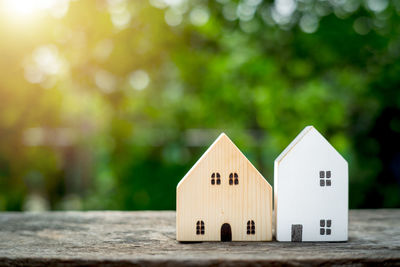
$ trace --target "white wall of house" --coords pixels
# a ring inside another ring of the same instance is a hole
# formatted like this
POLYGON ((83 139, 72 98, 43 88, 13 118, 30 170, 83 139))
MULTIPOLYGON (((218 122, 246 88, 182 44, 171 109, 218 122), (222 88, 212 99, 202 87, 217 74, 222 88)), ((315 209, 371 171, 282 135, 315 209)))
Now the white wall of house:
POLYGON ((313 126, 304 129, 295 140, 275 161, 274 185, 276 226, 276 236, 278 241, 292 241, 292 224, 302 224, 302 241, 346 241, 348 229, 348 166, 346 161, 313 126), (322 170, 324 178, 319 178, 322 170), (327 220, 332 220, 329 228, 327 220), (331 177, 327 178, 328 170, 331 177), (320 226, 323 219, 324 227, 320 226), (324 234, 320 235, 322 227, 324 234), (322 179, 324 186, 320 186, 322 179), (326 234, 330 231, 330 235, 326 234))

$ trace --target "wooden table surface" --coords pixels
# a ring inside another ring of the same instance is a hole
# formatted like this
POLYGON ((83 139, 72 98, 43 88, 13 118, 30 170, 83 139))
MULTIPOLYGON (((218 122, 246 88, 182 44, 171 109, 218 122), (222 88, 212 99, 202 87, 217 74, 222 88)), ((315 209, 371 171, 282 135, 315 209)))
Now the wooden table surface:
POLYGON ((385 264, 400 265, 400 210, 351 210, 349 214, 350 219, 349 230, 349 241, 344 243, 293 243, 269 242, 210 242, 183 244, 175 241, 175 212, 170 211, 121 212, 109 211, 87 212, 0 213, 0 266, 27 265, 94 265, 98 264, 109 265, 169 265, 173 266, 190 265, 257 265, 339 264, 385 264))

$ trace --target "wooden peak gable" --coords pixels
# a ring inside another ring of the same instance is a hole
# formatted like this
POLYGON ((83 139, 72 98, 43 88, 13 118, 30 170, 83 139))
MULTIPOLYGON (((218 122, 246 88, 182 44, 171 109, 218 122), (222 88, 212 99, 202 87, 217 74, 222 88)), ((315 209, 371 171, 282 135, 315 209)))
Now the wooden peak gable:
POLYGON ((177 186, 178 190, 183 183, 187 180, 191 178, 191 174, 198 168, 200 168, 200 164, 213 154, 216 151, 225 151, 228 153, 220 153, 219 157, 224 157, 232 158, 232 154, 238 154, 242 159, 252 170, 256 172, 257 176, 264 181, 270 188, 271 186, 269 184, 254 166, 232 141, 225 133, 221 133, 218 137, 206 151, 181 180, 177 186))

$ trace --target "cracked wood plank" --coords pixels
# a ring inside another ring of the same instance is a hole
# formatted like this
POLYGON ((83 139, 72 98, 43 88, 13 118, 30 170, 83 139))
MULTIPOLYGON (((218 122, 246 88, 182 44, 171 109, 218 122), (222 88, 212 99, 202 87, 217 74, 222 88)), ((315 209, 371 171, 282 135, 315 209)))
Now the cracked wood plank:
POLYGON ((121 212, 111 211, 81 212, 9 213, 0 213, 0 266, 29 265, 35 266, 46 265, 55 265, 66 266, 103 264, 111 266, 132 265, 148 265, 152 266, 163 265, 181 266, 186 265, 258 265, 341 264, 387 264, 400 265, 400 210, 350 210, 349 241, 345 243, 291 243, 269 242, 210 242, 183 244, 175 240, 175 212, 169 211, 121 212))

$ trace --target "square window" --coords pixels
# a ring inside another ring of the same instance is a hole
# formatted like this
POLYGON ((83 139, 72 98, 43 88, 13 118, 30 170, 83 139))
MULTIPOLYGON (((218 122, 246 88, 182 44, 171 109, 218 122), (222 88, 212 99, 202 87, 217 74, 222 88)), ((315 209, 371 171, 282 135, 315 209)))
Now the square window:
POLYGON ((251 233, 253 236, 255 234, 255 230, 252 230, 251 233))
POLYGON ((327 220, 327 227, 331 227, 332 221, 331 220, 327 220))
POLYGON ((331 229, 326 229, 326 233, 327 235, 331 235, 331 229))
POLYGON ((331 171, 327 171, 326 174, 326 178, 331 178, 331 171))
POLYGON ((324 178, 325 176, 325 172, 323 171, 321 171, 319 172, 320 178, 324 178))
POLYGON ((204 230, 202 230, 201 233, 201 235, 204 235, 204 230))
POLYGON ((331 180, 326 180, 326 186, 331 186, 331 180))
POLYGON ((250 230, 247 230, 247 234, 250 235, 250 230))
POLYGON ((325 181, 326 180, 322 179, 320 181, 320 186, 325 186, 325 181))
POLYGON ((325 233, 325 229, 324 228, 320 228, 320 235, 324 235, 325 233))
POLYGON ((199 235, 200 233, 199 229, 198 231, 197 229, 196 234, 199 235))
POLYGON ((325 227, 325 220, 320 220, 320 227, 325 227))
POLYGON ((213 178, 211 181, 212 186, 213 185, 215 184, 215 180, 213 178))
POLYGON ((221 183, 220 179, 217 179, 217 184, 219 185, 221 183))

